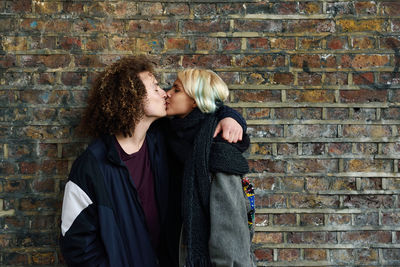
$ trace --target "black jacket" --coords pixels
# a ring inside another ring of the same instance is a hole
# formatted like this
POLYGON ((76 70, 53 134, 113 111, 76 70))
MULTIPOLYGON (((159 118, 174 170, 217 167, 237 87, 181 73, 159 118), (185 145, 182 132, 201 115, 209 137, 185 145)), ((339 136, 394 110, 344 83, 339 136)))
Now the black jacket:
MULTIPOLYGON (((61 250, 68 265, 73 266, 124 266, 139 267, 170 266, 165 259, 166 255, 162 253, 157 263, 157 256, 151 245, 144 214, 137 192, 126 166, 121 160, 115 147, 113 136, 105 136, 91 143, 84 153, 74 162, 65 190, 62 214, 62 235, 60 239, 61 250)), ((165 238, 165 223, 168 199, 168 171, 165 151, 164 138, 159 123, 155 122, 147 132, 146 140, 149 152, 150 160, 155 182, 155 195, 159 211, 161 231, 161 251, 165 252, 168 245, 165 238)))

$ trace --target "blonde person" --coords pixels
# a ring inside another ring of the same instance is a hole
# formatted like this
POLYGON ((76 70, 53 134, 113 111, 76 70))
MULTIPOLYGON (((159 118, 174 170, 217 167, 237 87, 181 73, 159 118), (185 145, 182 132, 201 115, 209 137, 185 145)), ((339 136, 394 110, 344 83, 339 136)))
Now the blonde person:
POLYGON ((178 72, 178 76, 173 86, 167 93, 167 115, 172 117, 168 141, 169 153, 175 155, 169 163, 169 168, 175 170, 173 178, 182 186, 181 212, 182 216, 180 221, 182 228, 180 236, 179 257, 179 266, 195 267, 202 266, 250 267, 254 265, 253 254, 251 250, 251 233, 248 222, 249 203, 242 186, 242 176, 248 172, 248 163, 241 153, 249 147, 249 138, 245 134, 242 141, 235 144, 231 144, 225 141, 219 136, 213 139, 213 134, 217 125, 217 118, 215 113, 227 98, 229 93, 227 86, 220 77, 211 70, 189 69, 178 72))

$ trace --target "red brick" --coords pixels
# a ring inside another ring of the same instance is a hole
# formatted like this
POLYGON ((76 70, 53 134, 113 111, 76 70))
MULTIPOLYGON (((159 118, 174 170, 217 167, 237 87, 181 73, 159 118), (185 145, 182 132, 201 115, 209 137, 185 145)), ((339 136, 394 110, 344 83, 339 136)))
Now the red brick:
POLYGON ((352 152, 352 147, 351 143, 331 143, 327 145, 328 147, 328 153, 332 155, 340 155, 347 154, 352 152))
POLYGON ((44 174, 52 174, 50 175, 59 174, 67 174, 68 172, 68 161, 64 160, 44 160, 41 165, 40 168, 41 172, 44 174))
POLYGON ((37 139, 44 140, 42 139, 70 138, 70 127, 68 126, 27 126, 19 129, 15 129, 15 136, 16 138, 25 139, 37 139))
POLYGON ((20 0, 18 1, 7 1, 6 4, 6 10, 13 13, 28 13, 32 12, 32 1, 28 0, 20 0))
POLYGON ((300 253, 299 249, 279 249, 278 252, 278 259, 281 261, 287 261, 289 262, 298 260, 300 257, 300 253))
POLYGON ((294 80, 294 75, 291 73, 284 73, 274 72, 273 75, 273 83, 276 84, 290 85, 293 84, 294 80))
POLYGON ((101 60, 98 55, 78 55, 80 56, 75 56, 75 65, 79 67, 104 67, 105 65, 101 60))
POLYGON ((233 97, 233 102, 243 101, 244 102, 262 102, 266 101, 271 102, 279 102, 280 100, 280 92, 276 90, 266 90, 262 91, 258 90, 236 90, 230 93, 233 97))
POLYGON ((27 192, 27 190, 26 181, 22 180, 9 180, 5 181, 3 186, 5 192, 14 193, 23 193, 27 192))
POLYGON ((273 249, 266 249, 262 248, 260 249, 256 249, 254 252, 256 259, 259 260, 268 262, 272 262, 273 260, 273 249))
POLYGON ((26 221, 24 217, 10 216, 8 216, 4 218, 4 229, 16 230, 20 230, 25 227, 26 223, 26 221))
POLYGON ((394 18, 391 22, 391 28, 393 32, 399 32, 400 30, 400 20, 395 20, 394 18))
POLYGON ((79 49, 79 51, 82 47, 82 43, 80 39, 81 38, 75 37, 63 37, 60 41, 60 47, 65 50, 75 50, 79 49))
POLYGON ((61 76, 61 80, 64 85, 75 86, 81 85, 82 81, 82 73, 72 72, 63 72, 61 76))
POLYGON ((307 68, 305 67, 312 68, 317 68, 321 67, 321 59, 319 55, 295 55, 290 58, 292 68, 293 67, 302 68, 307 68))
POLYGON ((15 55, 7 54, 5 55, 0 55, 0 68, 7 68, 14 67, 16 64, 16 59, 15 55))
POLYGON ((218 41, 220 45, 220 47, 223 51, 227 51, 240 50, 241 48, 241 39, 239 38, 219 38, 218 41))
POLYGON ((265 50, 269 48, 268 42, 269 44, 268 38, 248 38, 248 47, 253 50, 254 49, 261 49, 265 50))
POLYGON ((31 229, 39 229, 37 230, 46 229, 54 229, 57 227, 54 218, 55 220, 54 216, 47 216, 41 215, 39 216, 33 216, 29 218, 29 220, 31 223, 31 229))
POLYGON ((357 85, 374 84, 374 73, 370 72, 366 73, 354 73, 353 76, 353 82, 356 86, 357 85))
POLYGON ((84 10, 83 7, 84 5, 81 3, 63 2, 63 11, 67 13, 74 14, 82 14, 84 10))
POLYGON ((325 76, 324 84, 329 85, 347 85, 348 83, 348 78, 347 73, 326 73, 325 76))
POLYGON ((309 195, 299 194, 294 194, 289 197, 289 203, 290 207, 295 208, 338 208, 339 206, 339 196, 336 195, 332 196, 309 195))
POLYGON ((39 167, 38 163, 32 162, 21 162, 17 165, 19 165, 19 173, 24 174, 36 174, 38 172, 39 168, 39 167))
POLYGON ((62 207, 60 201, 53 199, 40 199, 26 198, 22 198, 24 199, 20 199, 20 205, 19 207, 21 211, 53 211, 58 210, 62 207))
POLYGON ((33 109, 32 110, 33 116, 33 120, 37 122, 50 121, 54 120, 56 117, 57 113, 57 109, 55 108, 35 108, 33 109))
POLYGON ((332 37, 327 40, 327 48, 330 49, 335 50, 342 49, 346 49, 348 48, 347 39, 344 37, 332 37))
POLYGON ((168 40, 167 38, 165 45, 166 49, 171 50, 185 50, 189 49, 190 44, 188 39, 183 38, 169 38, 168 40))
POLYGON ((378 102, 386 102, 388 97, 388 91, 386 90, 377 90, 362 89, 358 90, 341 90, 340 93, 340 101, 346 103, 359 103, 378 102))

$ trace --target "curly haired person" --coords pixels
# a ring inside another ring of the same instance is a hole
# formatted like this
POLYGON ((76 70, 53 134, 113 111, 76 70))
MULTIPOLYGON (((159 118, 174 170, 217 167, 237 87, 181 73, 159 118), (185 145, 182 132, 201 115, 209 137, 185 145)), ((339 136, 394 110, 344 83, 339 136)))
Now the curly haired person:
MULTIPOLYGON (((81 155, 73 163, 65 189, 62 209, 60 247, 66 263, 70 266, 137 266, 142 267, 165 266, 175 266, 168 249, 171 245, 167 237, 168 230, 166 222, 170 191, 170 174, 167 162, 168 156, 165 143, 166 119, 159 119, 166 116, 166 93, 159 86, 154 74, 153 64, 144 56, 136 56, 123 58, 107 67, 96 79, 89 93, 88 104, 84 112, 79 129, 85 136, 94 137, 93 141, 81 155)), ((236 113, 224 107, 219 114, 219 119, 226 122, 222 128, 226 139, 236 140, 237 133, 246 127, 236 113), (241 128, 236 122, 232 123, 232 118, 226 117, 233 117, 241 123, 241 128)))

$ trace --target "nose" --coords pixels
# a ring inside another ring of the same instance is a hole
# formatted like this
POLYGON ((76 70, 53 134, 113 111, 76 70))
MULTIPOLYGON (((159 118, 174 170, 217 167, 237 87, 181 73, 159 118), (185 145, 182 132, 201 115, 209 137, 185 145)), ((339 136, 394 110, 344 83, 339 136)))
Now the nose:
POLYGON ((169 89, 166 93, 166 97, 169 97, 167 98, 171 97, 171 91, 173 90, 169 89))
POLYGON ((165 91, 164 90, 160 90, 161 92, 161 96, 165 98, 167 97, 167 95, 165 91))

